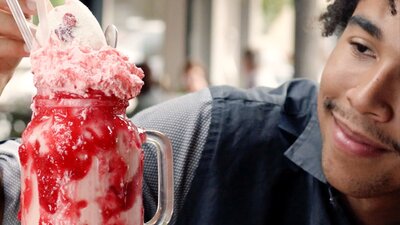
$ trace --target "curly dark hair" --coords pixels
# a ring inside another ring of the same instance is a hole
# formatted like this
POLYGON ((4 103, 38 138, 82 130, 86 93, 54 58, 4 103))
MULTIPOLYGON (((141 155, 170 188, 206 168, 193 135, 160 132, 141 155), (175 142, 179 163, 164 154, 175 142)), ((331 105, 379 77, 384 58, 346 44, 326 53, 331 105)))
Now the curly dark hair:
MULTIPOLYGON (((360 0, 336 0, 328 6, 326 12, 321 15, 319 19, 323 23, 322 35, 326 37, 326 36, 330 36, 333 34, 338 34, 342 33, 353 13, 359 1, 360 0)), ((391 10, 392 15, 396 15, 397 13, 395 0, 387 0, 391 10)))

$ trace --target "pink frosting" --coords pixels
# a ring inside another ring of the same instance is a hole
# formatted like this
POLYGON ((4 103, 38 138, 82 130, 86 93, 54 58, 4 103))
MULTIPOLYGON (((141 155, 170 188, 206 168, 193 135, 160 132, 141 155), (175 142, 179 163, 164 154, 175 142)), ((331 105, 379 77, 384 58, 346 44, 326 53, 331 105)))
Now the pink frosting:
POLYGON ((128 60, 128 58, 113 48, 106 46, 98 50, 87 47, 81 47, 74 45, 63 45, 50 38, 50 43, 44 47, 39 48, 32 52, 31 57, 32 70, 34 74, 34 83, 38 90, 38 94, 51 96, 59 92, 75 94, 85 97, 89 90, 101 91, 108 96, 113 96, 125 100, 133 98, 138 95, 143 84, 142 78, 144 77, 143 71, 128 60))

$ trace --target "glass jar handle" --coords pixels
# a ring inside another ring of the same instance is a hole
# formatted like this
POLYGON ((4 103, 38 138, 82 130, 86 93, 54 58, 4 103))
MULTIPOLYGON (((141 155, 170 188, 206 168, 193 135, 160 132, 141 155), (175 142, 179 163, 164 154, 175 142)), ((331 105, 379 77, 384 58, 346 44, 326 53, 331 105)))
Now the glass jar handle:
POLYGON ((173 163, 172 148, 171 144, 169 140, 165 135, 160 132, 152 130, 145 130, 146 138, 146 143, 152 144, 156 147, 157 151, 158 173, 158 205, 157 210, 155 214, 152 219, 144 225, 165 225, 169 223, 171 219, 173 211, 174 199, 174 191, 173 168, 173 163))

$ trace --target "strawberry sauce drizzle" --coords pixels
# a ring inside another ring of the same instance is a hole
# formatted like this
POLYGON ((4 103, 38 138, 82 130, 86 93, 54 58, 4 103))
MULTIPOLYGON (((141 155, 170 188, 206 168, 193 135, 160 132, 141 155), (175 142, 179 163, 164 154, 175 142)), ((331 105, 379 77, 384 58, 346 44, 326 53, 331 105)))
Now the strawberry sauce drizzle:
MULTIPOLYGON (((100 206, 103 225, 127 225, 126 221, 120 219, 120 214, 131 209, 141 194, 142 188, 143 156, 140 147, 145 138, 125 115, 126 102, 122 102, 115 99, 106 98, 102 96, 90 107, 75 107, 63 106, 49 107, 38 103, 47 100, 37 96, 34 100, 36 110, 30 123, 23 135, 23 143, 19 150, 21 162, 24 172, 28 172, 37 177, 37 187, 39 195, 40 212, 40 219, 39 224, 44 225, 55 224, 50 215, 61 214, 65 221, 70 221, 75 224, 80 221, 82 210, 86 208, 90 202, 84 199, 77 199, 72 197, 70 191, 65 188, 73 183, 78 183, 87 176, 94 162, 98 162, 98 179, 105 180, 106 190, 105 194, 96 198, 95 203, 100 206), (131 162, 133 154, 139 154, 137 171, 132 172, 127 162, 131 162), (29 165, 32 171, 26 171, 29 165)), ((22 211, 29 209, 33 201, 32 187, 32 179, 28 176, 23 176, 24 188, 22 192, 22 211)), ((72 99, 76 96, 55 95, 57 100, 51 100, 52 104, 62 99, 72 99)))

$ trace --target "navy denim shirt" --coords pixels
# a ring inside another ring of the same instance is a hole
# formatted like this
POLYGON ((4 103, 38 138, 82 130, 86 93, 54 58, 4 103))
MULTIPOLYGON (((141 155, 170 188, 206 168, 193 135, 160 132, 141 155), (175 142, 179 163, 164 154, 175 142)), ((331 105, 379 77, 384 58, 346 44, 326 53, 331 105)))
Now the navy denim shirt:
POLYGON ((216 87, 210 89, 213 100, 211 123, 209 133, 192 185, 177 219, 179 225, 333 225, 337 224, 342 225, 351 224, 345 212, 341 207, 332 190, 327 183, 321 169, 321 139, 316 110, 317 87, 314 83, 302 80, 295 80, 284 85, 277 89, 258 88, 246 91, 227 87, 216 87))

